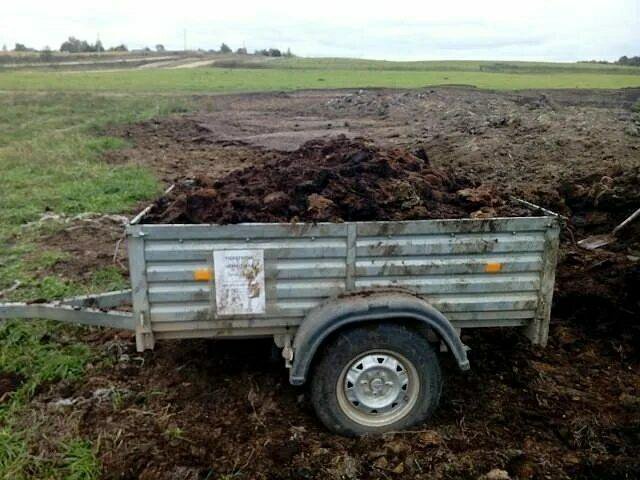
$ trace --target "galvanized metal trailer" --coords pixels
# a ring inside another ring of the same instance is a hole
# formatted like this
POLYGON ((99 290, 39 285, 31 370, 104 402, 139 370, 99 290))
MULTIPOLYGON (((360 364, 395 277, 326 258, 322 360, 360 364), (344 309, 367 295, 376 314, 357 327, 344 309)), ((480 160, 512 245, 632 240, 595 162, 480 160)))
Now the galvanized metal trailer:
POLYGON ((48 304, 0 304, 0 318, 42 318, 135 330, 138 351, 154 348, 156 340, 184 338, 271 337, 282 350, 293 384, 303 384, 311 376, 313 402, 322 421, 337 433, 352 435, 406 427, 426 418, 437 405, 442 385, 435 346, 451 352, 461 369, 469 368, 466 349, 460 339, 460 329, 488 327, 520 327, 534 344, 546 345, 560 229, 557 216, 511 218, 300 224, 176 225, 139 225, 140 215, 127 228, 132 290, 75 298, 48 304), (130 312, 113 310, 125 302, 133 305, 130 312))

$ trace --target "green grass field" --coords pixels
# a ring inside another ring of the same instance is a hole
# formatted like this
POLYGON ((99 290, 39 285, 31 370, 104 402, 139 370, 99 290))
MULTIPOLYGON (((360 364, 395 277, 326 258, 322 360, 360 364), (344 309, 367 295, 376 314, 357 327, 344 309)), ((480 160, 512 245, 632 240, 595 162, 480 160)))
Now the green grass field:
POLYGON ((447 72, 451 71, 509 73, 525 73, 534 74, 565 73, 640 74, 640 68, 611 64, 509 61, 478 61, 474 60, 436 61, 397 61, 373 60, 350 58, 313 58, 295 57, 269 58, 249 56, 245 57, 233 55, 216 62, 216 65, 241 67, 285 69, 308 69, 331 70, 343 69, 352 70, 368 70, 379 71, 383 70, 400 71, 430 71, 447 72))
POLYGON ((0 91, 68 91, 166 93, 174 92, 193 93, 218 93, 330 88, 364 88, 368 87, 411 88, 439 85, 466 85, 489 89, 504 90, 570 88, 599 88, 610 89, 640 86, 640 68, 593 64, 562 64, 527 62, 395 62, 343 59, 307 59, 301 58, 265 59, 251 56, 246 58, 235 56, 216 60, 218 68, 122 70, 116 71, 26 71, 10 70, 0 71, 0 91))

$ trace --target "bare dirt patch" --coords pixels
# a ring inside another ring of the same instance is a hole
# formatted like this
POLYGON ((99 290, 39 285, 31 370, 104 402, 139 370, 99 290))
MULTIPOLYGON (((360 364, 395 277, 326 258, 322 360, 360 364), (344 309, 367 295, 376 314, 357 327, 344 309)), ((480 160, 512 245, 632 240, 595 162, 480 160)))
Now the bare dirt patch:
POLYGON ((65 280, 87 285, 97 270, 109 267, 114 268, 124 276, 128 276, 127 248, 124 228, 129 218, 124 215, 115 215, 83 214, 75 216, 65 216, 46 214, 39 220, 31 223, 27 228, 36 230, 41 248, 30 253, 28 258, 32 258, 38 266, 37 274, 41 276, 56 276, 65 280), (39 260, 43 250, 63 253, 54 262, 41 264, 39 260))
POLYGON ((18 389, 25 379, 19 375, 15 373, 9 373, 0 371, 0 405, 7 400, 11 393, 18 389))
POLYGON ((106 161, 115 163, 130 162, 150 167, 158 174, 159 178, 169 184, 180 178, 198 175, 222 176, 238 168, 259 164, 263 160, 277 159, 280 154, 250 147, 238 142, 218 137, 190 117, 174 116, 166 119, 149 121, 131 125, 115 126, 108 130, 106 134, 122 137, 131 141, 134 147, 110 152, 106 155, 106 161))

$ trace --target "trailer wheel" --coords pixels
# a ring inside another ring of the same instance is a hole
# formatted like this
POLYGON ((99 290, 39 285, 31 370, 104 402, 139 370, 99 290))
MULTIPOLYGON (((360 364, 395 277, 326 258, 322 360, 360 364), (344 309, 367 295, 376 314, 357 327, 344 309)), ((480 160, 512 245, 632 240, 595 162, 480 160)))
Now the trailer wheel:
POLYGON ((338 335, 324 348, 312 374, 311 385, 311 397, 316 413, 325 426, 336 433, 349 436, 356 436, 403 429, 422 422, 429 417, 438 405, 442 387, 441 372, 436 353, 424 336, 399 324, 377 323, 369 326, 350 329, 338 335))

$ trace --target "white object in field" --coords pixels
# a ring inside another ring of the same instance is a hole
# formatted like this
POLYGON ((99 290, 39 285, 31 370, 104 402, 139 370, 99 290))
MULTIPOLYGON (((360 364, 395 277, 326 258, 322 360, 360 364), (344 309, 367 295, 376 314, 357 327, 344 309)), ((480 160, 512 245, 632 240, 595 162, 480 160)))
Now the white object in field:
POLYGON ((264 250, 220 250, 214 251, 214 260, 216 305, 217 315, 265 314, 266 303, 265 298, 264 250))

